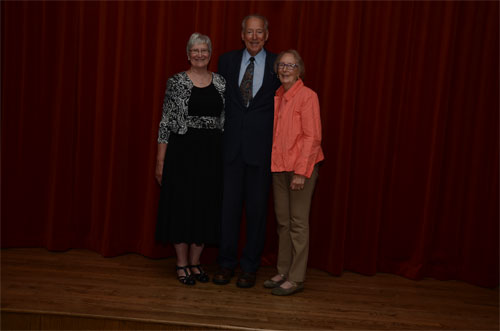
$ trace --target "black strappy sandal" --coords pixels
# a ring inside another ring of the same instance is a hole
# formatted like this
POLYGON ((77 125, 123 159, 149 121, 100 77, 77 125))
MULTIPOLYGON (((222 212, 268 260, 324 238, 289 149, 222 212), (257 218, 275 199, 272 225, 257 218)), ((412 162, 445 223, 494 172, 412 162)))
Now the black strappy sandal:
POLYGON ((189 273, 188 270, 188 266, 176 266, 176 272, 179 270, 183 270, 185 275, 179 275, 177 272, 177 277, 180 282, 185 285, 195 285, 195 280, 192 276, 192 273, 189 273))
POLYGON ((196 273, 191 270, 191 274, 200 282, 205 283, 210 281, 209 277, 204 271, 201 266, 201 264, 197 264, 199 265, 190 265, 189 267, 190 269, 194 268, 198 269, 199 273, 196 273))

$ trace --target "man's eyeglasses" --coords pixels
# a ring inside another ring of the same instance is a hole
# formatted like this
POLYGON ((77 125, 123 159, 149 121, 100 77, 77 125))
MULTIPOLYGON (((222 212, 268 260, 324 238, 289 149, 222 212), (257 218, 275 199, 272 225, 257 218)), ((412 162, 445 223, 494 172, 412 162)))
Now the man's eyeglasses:
POLYGON ((200 54, 205 55, 209 54, 209 50, 207 49, 191 49, 190 52, 192 54, 200 54))
POLYGON ((293 70, 298 67, 298 64, 286 63, 279 62, 278 64, 278 68, 284 70, 293 70))

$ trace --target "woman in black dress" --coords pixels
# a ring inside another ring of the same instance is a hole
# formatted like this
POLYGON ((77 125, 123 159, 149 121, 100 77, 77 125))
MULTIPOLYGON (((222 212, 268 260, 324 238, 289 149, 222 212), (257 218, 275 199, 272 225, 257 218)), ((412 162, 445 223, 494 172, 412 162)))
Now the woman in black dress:
POLYGON ((197 281, 208 282, 209 278, 200 265, 200 257, 205 244, 217 244, 220 227, 222 188, 222 133, 224 121, 224 101, 225 81, 223 77, 207 70, 213 48, 209 37, 198 33, 193 33, 188 42, 186 50, 190 68, 186 71, 178 73, 168 79, 159 131, 156 170, 156 178, 161 187, 156 234, 156 240, 163 243, 173 243, 177 257, 177 276, 180 282, 187 285, 193 285, 197 281))

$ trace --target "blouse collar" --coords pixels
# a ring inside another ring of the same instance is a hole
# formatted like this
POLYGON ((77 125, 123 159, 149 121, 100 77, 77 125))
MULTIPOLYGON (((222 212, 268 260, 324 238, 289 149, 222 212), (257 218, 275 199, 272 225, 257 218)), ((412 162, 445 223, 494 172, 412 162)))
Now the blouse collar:
POLYGON ((293 84, 291 88, 286 91, 285 91, 283 86, 282 86, 277 90, 276 95, 276 96, 280 97, 284 97, 286 101, 288 101, 293 98, 298 91, 304 86, 303 81, 299 77, 298 80, 293 84))

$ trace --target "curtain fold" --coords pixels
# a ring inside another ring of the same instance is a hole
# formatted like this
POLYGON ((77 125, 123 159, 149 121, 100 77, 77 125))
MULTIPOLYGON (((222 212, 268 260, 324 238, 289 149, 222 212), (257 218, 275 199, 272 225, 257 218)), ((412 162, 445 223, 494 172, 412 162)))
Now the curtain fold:
MULTIPOLYGON (((463 280, 480 286, 498 286, 499 280, 499 184, 498 98, 499 84, 499 8, 497 2, 397 2, 253 1, 241 2, 223 1, 1 2, 2 99, 1 103, 2 247, 45 247, 50 250, 91 249, 107 257, 132 252, 155 258, 171 256, 174 250, 154 243, 154 235, 159 189, 154 178, 157 131, 167 77, 188 68, 185 46, 192 31, 210 35, 214 47, 210 69, 216 71, 218 56, 227 51, 243 47, 240 34, 241 18, 255 11, 269 17, 270 37, 266 48, 276 53, 293 47, 302 55, 306 68, 305 84, 317 92, 320 100, 325 157, 311 207, 311 241, 309 265, 339 276, 344 269, 369 275, 386 271, 414 279, 426 277, 463 280)), ((275 264, 278 243, 271 199, 263 264, 275 264)), ((214 263, 216 248, 209 248, 203 259, 214 263)))

